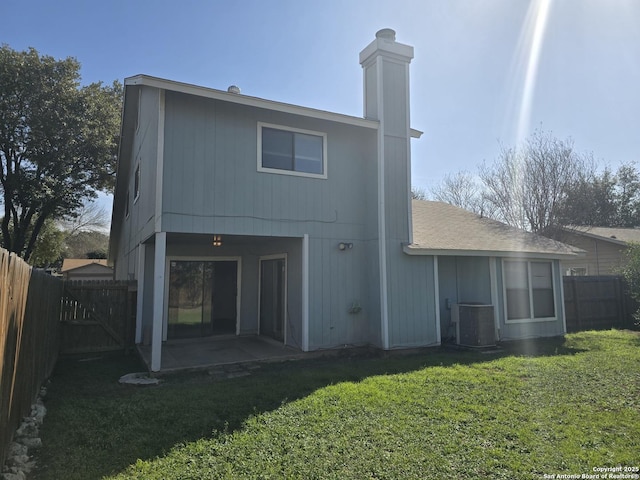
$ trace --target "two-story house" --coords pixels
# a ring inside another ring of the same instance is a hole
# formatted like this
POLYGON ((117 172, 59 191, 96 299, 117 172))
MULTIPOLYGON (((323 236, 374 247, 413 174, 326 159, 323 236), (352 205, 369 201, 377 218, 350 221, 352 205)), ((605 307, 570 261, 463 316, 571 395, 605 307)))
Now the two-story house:
POLYGON ((453 214, 439 203, 423 202, 411 207, 411 139, 421 135, 409 125, 409 68, 414 48, 397 42, 393 30, 385 29, 359 54, 364 76, 364 117, 355 117, 243 95, 235 88, 223 91, 140 75, 126 79, 122 132, 109 254, 118 278, 138 281, 136 341, 151 345, 151 371, 161 370, 163 341, 219 334, 267 336, 305 351, 349 345, 373 345, 383 349, 438 345, 444 336, 452 305, 468 301, 494 305, 493 318, 497 339, 564 334, 560 258, 574 255, 568 247, 552 241, 524 234, 509 242, 511 231, 498 228, 473 215, 453 214), (505 241, 495 243, 484 237, 475 244, 465 229, 477 223, 473 232, 505 241), (450 244, 431 243, 444 230, 450 231, 450 244))

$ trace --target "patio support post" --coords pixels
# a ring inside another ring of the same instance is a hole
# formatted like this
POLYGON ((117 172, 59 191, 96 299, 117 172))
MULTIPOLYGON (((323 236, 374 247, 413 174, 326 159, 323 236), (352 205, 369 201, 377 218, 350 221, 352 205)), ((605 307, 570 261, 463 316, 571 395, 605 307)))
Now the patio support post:
POLYGON ((137 294, 136 317, 135 342, 137 344, 142 343, 142 321, 144 297, 144 277, 145 273, 144 268, 145 264, 146 248, 145 244, 138 244, 138 257, 137 280, 137 294))
POLYGON ((302 242, 302 351, 309 351, 309 234, 304 234, 302 242))
POLYGON ((166 247, 166 232, 156 232, 155 237, 154 272, 153 297, 153 318, 152 337, 151 360, 151 370, 157 373, 161 368, 161 351, 162 345, 163 323, 164 292, 165 284, 165 269, 166 247))
POLYGON ((435 312, 436 326, 436 340, 438 345, 442 344, 441 343, 441 334, 440 303, 439 280, 439 266, 438 257, 436 254, 433 258, 434 279, 433 277, 434 283, 435 312))

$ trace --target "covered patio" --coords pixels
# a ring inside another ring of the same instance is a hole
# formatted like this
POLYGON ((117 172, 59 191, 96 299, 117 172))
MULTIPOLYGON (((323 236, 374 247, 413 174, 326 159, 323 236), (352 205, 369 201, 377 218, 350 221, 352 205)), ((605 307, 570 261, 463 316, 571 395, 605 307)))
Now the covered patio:
MULTIPOLYGON (((275 361, 302 358, 312 354, 302 352, 300 349, 285 345, 268 337, 256 335, 220 335, 194 339, 172 340, 165 342, 162 346, 162 358, 159 373, 167 373, 182 370, 204 369, 218 366, 259 362, 275 361)), ((151 370, 151 345, 138 345, 138 350, 148 369, 151 370)))

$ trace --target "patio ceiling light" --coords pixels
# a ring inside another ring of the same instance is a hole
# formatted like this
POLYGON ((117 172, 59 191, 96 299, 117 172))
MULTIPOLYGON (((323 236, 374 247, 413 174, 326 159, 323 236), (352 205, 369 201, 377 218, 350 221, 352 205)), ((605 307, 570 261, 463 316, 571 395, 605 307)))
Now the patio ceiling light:
POLYGON ((222 239, 221 235, 214 235, 213 238, 212 244, 214 247, 218 247, 222 246, 222 239))

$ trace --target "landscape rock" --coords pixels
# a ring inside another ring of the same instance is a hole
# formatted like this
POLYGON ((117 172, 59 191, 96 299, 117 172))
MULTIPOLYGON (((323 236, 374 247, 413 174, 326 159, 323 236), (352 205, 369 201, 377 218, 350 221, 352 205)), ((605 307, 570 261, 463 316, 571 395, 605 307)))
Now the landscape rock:
POLYGON ((41 438, 37 437, 32 438, 26 437, 20 439, 20 443, 26 448, 29 450, 36 449, 38 449, 42 447, 42 442, 41 438))
POLYGON ((148 373, 144 372, 137 372, 124 375, 119 379, 119 383, 123 384, 136 385, 158 385, 161 381, 159 378, 150 377, 148 373))
POLYGON ((46 408, 42 403, 40 400, 39 402, 33 405, 32 406, 31 414, 31 418, 33 418, 38 425, 42 425, 44 417, 45 417, 46 413, 46 408))
POLYGON ((22 455, 27 455, 28 451, 28 447, 22 444, 16 442, 12 442, 9 447, 8 454, 9 457, 13 456, 22 455))
POLYGON ((17 471, 17 473, 14 473, 8 472, 0 474, 0 479, 5 480, 26 480, 27 478, 24 472, 20 471, 17 471))
POLYGON ((10 467, 15 467, 20 470, 26 470, 22 468, 30 464, 30 457, 27 455, 17 455, 8 458, 6 463, 10 467))
POLYGON ((27 437, 37 437, 39 433, 39 429, 35 422, 30 419, 23 422, 16 432, 16 438, 27 437))
MULTIPOLYGON (((46 414, 46 410, 41 395, 31 407, 30 416, 24 418, 22 423, 16 431, 14 435, 14 441, 10 444, 5 464, 0 475, 0 480, 27 480, 27 475, 35 468, 36 463, 29 455, 29 451, 37 449, 42 447, 42 441, 39 435, 39 426, 43 424, 44 418, 46 414)), ((39 390, 41 394, 46 394, 46 387, 39 390)))

